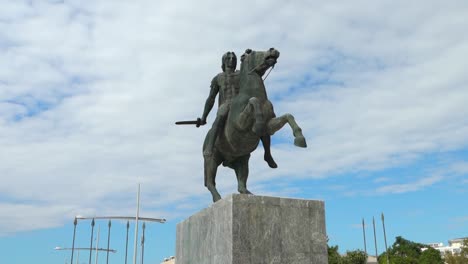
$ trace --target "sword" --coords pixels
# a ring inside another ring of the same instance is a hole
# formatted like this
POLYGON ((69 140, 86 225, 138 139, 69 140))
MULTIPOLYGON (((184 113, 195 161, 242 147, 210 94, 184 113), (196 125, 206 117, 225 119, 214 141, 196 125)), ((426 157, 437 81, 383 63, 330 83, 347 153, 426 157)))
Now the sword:
POLYGON ((197 118, 197 120, 189 121, 178 121, 174 123, 177 125, 196 125, 197 128, 201 126, 206 124, 206 122, 202 123, 202 122, 201 118, 197 118))

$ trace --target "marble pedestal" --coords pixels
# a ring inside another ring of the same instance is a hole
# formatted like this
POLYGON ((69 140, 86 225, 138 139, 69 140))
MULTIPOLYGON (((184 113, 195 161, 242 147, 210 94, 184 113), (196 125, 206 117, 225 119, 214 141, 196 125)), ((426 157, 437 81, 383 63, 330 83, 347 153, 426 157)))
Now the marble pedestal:
POLYGON ((294 199, 236 194, 232 194, 190 217, 177 225, 176 254, 176 264, 328 264, 324 201, 294 199))

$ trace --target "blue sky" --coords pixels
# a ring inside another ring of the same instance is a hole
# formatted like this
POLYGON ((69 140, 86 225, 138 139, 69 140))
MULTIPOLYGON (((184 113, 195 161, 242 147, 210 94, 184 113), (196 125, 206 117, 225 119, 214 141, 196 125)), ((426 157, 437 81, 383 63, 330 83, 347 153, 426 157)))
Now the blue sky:
MULTIPOLYGON (((361 222, 363 217, 367 224, 368 251, 373 252, 371 220, 376 216, 379 253, 384 248, 380 214, 385 212, 388 244, 398 235, 419 242, 441 242, 468 235, 468 210, 465 204, 468 197, 468 83, 467 67, 468 43, 466 15, 468 7, 467 1, 355 1, 348 3, 337 1, 238 1, 234 3, 151 1, 18 1, 0 0, 0 166, 0 243, 2 263, 30 263, 34 261, 64 263, 70 254, 52 250, 56 246, 71 247, 74 215, 134 215, 137 183, 142 183, 142 216, 168 219, 167 224, 148 224, 145 256, 146 262, 157 263, 174 253, 176 224, 211 203, 211 197, 203 185, 201 145, 208 128, 175 127, 173 121, 197 118, 202 114, 211 79, 220 71, 221 57, 225 51, 235 51, 238 56, 246 49, 265 50, 273 46, 281 52, 278 62, 265 83, 277 114, 292 113, 307 137, 308 149, 295 148, 289 127, 279 131, 273 138, 272 152, 280 168, 272 170, 263 162, 261 149, 252 155, 249 187, 254 194, 324 200, 326 205, 327 232, 332 245, 338 245, 341 251, 363 248, 361 222)), ((110 260, 123 261, 125 223, 115 222, 112 227, 111 246, 119 251, 110 260)), ((233 172, 222 167, 217 182, 224 197, 237 189, 233 172)), ((89 222, 79 222, 77 246, 89 245, 89 222)), ((106 222, 101 222, 101 237, 107 237, 106 222)), ((207 121, 214 120, 214 108, 207 121)), ((88 260, 80 256, 80 263, 88 260)))

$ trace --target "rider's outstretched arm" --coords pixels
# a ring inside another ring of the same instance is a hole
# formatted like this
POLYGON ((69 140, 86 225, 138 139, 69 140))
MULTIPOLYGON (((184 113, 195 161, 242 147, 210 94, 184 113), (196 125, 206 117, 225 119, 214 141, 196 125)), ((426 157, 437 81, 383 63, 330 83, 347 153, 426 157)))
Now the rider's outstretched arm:
POLYGON ((204 111, 201 119, 203 124, 206 124, 206 119, 209 113, 212 109, 214 105, 216 97, 219 91, 219 86, 217 81, 217 77, 218 76, 214 77, 211 83, 209 96, 206 101, 205 104, 204 111))

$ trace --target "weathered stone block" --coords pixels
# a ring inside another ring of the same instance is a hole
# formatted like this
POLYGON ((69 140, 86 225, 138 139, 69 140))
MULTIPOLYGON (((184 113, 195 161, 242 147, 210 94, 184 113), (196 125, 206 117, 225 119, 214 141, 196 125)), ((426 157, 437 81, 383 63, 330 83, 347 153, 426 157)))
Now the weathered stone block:
POLYGON ((325 221, 324 201, 306 200, 260 196, 233 194, 190 217, 177 225, 176 264, 321 264, 327 264, 328 262, 325 221))

